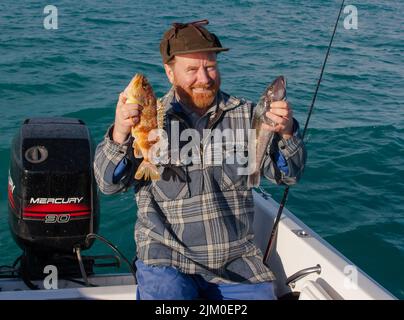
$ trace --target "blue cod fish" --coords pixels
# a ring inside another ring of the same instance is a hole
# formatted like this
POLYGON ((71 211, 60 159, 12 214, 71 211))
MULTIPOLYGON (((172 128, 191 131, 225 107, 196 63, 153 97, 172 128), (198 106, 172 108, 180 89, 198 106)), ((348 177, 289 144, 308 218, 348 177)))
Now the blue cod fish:
POLYGON ((249 188, 258 187, 260 183, 261 169, 268 146, 272 141, 274 136, 274 132, 270 132, 262 128, 264 123, 273 126, 277 125, 273 121, 266 116, 266 112, 270 110, 270 103, 277 101, 281 101, 286 99, 286 79, 282 76, 278 76, 265 90, 258 103, 255 110, 252 122, 252 129, 256 129, 255 144, 255 159, 251 165, 253 166, 253 172, 248 177, 247 184, 249 188))

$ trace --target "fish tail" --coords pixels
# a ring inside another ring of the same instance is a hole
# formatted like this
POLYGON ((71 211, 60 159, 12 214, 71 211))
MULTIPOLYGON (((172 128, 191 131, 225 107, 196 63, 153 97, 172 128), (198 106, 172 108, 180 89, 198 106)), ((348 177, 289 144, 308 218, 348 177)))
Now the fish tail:
POLYGON ((140 180, 143 178, 146 180, 159 180, 160 178, 160 174, 156 166, 148 161, 147 160, 143 160, 139 166, 135 174, 135 179, 140 180))
POLYGON ((247 183, 248 188, 257 187, 260 185, 260 173, 261 172, 257 171, 248 176, 248 180, 247 183))

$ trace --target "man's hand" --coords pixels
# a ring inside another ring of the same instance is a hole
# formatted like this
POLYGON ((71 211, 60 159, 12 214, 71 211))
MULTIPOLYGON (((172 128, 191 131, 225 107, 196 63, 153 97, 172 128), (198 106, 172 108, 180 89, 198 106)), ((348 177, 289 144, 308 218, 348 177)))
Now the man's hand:
POLYGON ((126 104, 127 98, 123 91, 119 96, 116 108, 114 127, 112 136, 115 143, 122 144, 127 138, 131 131, 131 127, 135 125, 139 122, 140 118, 141 110, 144 108, 140 105, 136 104, 126 104))
POLYGON ((263 128, 269 131, 278 133, 285 139, 289 139, 293 133, 293 113, 290 104, 286 101, 277 101, 270 104, 270 111, 266 112, 267 117, 274 122, 273 126, 264 123, 263 128))

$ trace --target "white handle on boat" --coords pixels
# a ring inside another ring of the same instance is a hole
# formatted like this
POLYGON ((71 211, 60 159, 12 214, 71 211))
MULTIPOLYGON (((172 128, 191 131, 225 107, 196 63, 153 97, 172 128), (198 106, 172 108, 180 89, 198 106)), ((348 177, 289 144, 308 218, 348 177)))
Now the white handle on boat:
POLYGON ((318 264, 315 266, 303 269, 299 271, 287 278, 286 283, 286 285, 290 286, 292 288, 296 287, 295 286, 295 282, 308 275, 314 273, 320 274, 321 272, 321 266, 318 264))

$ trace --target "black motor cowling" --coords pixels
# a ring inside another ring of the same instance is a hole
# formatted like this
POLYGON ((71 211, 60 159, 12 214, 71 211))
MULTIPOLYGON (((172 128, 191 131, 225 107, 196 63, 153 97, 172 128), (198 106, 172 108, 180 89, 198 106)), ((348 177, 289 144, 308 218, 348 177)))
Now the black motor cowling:
POLYGON ((34 118, 25 120, 12 142, 8 188, 9 210, 9 223, 12 234, 19 246, 25 251, 34 252, 40 255, 72 253, 74 247, 79 246, 82 250, 90 248, 91 242, 85 242, 87 234, 97 232, 99 221, 99 206, 92 166, 93 160, 93 143, 88 129, 81 120, 65 118, 34 118))

